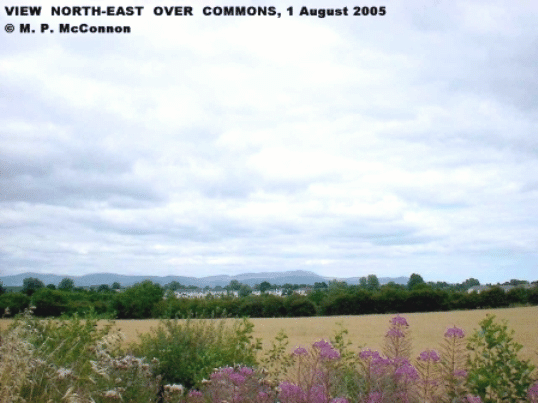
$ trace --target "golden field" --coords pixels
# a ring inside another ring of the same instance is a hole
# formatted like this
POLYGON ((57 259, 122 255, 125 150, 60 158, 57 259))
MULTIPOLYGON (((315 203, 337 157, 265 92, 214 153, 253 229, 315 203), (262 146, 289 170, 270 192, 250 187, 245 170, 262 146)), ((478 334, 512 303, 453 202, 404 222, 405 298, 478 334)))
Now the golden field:
MULTIPOLYGON (((472 334, 478 327, 478 323, 488 314, 495 314, 498 320, 507 320, 509 328, 515 331, 514 339, 525 347, 519 352, 523 358, 529 359, 538 366, 538 306, 530 307, 425 313, 402 314, 409 323, 413 339, 413 346, 415 355, 427 348, 437 348, 442 339, 447 327, 457 326, 464 329, 467 335, 472 334)), ((305 346, 319 339, 331 337, 338 328, 337 324, 341 323, 349 332, 348 339, 352 342, 355 349, 366 347, 374 349, 380 349, 390 320, 394 314, 380 315, 346 316, 299 318, 270 318, 250 319, 254 324, 254 337, 263 339, 264 347, 268 347, 279 331, 283 328, 289 337, 290 349, 297 345, 305 346)), ((159 320, 115 320, 115 328, 124 333, 126 343, 136 341, 138 333, 143 333, 158 325, 159 320)), ((5 329, 11 321, 3 318, 0 322, 0 329, 5 329)))

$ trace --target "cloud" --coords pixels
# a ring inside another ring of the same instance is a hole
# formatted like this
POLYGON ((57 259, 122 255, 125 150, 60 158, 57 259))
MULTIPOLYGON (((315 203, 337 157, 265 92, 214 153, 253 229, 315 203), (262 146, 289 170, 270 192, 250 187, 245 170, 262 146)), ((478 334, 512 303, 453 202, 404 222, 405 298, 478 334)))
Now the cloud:
MULTIPOLYGON (((225 17, 169 18, 150 16, 154 2, 145 4, 146 16, 138 18, 94 17, 92 23, 132 24, 133 34, 121 36, 10 35, 0 53, 0 174, 0 270, 5 274, 33 271, 79 274, 102 272, 207 275, 258 271, 306 269, 327 275, 358 276, 374 273, 381 277, 420 273, 428 280, 461 281, 471 276, 485 282, 521 278, 535 280, 537 226, 535 178, 530 173, 537 171, 536 69, 538 60, 534 3, 417 1, 412 4, 392 4, 385 17, 225 17)), ((291 4, 277 3, 283 14, 291 4)), ((327 6, 315 1, 309 7, 327 6)))

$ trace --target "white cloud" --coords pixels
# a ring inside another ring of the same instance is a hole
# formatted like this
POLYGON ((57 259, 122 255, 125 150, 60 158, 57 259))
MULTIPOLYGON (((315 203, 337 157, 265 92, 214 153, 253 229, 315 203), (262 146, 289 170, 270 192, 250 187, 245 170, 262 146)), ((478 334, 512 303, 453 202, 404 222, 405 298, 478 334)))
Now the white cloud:
MULTIPOLYGON (((7 36, 6 50, 0 50, 0 75, 3 87, 0 103, 0 238, 0 270, 7 274, 26 271, 78 273, 105 271, 198 275, 306 268, 328 275, 365 275, 394 276, 420 272, 428 280, 460 281, 472 275, 487 283, 515 277, 535 280, 537 225, 537 167, 536 72, 538 54, 535 49, 537 7, 532 2, 417 2, 390 5, 387 17, 293 18, 150 17, 154 3, 146 3, 146 18, 94 18, 92 22, 132 24, 131 36, 7 36)), ((281 13, 290 4, 278 3, 281 13)))

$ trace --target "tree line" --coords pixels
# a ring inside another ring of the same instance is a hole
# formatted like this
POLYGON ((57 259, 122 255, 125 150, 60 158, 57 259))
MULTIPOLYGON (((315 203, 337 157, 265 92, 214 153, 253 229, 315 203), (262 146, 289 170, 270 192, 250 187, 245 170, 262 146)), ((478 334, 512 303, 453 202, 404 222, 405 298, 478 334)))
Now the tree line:
POLYGON ((212 291, 228 291, 222 296, 208 295, 202 298, 177 298, 175 292, 179 290, 203 290, 193 286, 185 286, 174 281, 164 286, 148 280, 123 289, 118 283, 87 288, 77 287, 72 279, 64 278, 57 287, 52 284, 46 285, 37 278, 26 278, 20 291, 7 291, 0 283, 0 309, 4 317, 12 316, 31 306, 37 316, 84 315, 92 312, 103 317, 126 319, 193 317, 199 318, 222 317, 285 317, 374 314, 437 311, 504 307, 529 304, 538 305, 538 287, 522 280, 512 280, 504 284, 514 286, 507 291, 500 285, 492 286, 480 292, 467 292, 471 287, 481 285, 478 280, 471 278, 460 284, 426 283, 420 275, 412 273, 406 285, 390 283, 381 286, 375 274, 361 278, 358 285, 349 285, 344 282, 334 281, 316 283, 312 286, 292 284, 277 286, 265 281, 252 287, 233 280, 225 287, 214 287, 212 291), (305 296, 297 294, 297 289, 309 289, 305 296), (274 290, 280 290, 279 295, 275 295, 274 290))

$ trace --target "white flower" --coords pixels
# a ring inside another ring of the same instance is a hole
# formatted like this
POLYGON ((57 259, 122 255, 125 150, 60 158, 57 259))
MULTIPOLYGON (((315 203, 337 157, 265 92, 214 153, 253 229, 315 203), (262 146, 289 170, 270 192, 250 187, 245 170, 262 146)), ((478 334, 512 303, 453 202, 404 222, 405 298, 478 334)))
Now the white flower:
POLYGON ((120 393, 116 390, 109 390, 104 393, 104 398, 112 399, 117 400, 121 400, 122 398, 120 393))
POLYGON ((58 379, 63 380, 74 376, 72 370, 63 368, 61 368, 57 370, 57 375, 58 379))
POLYGON ((182 394, 184 391, 184 387, 181 385, 177 384, 173 384, 171 385, 165 385, 164 388, 167 391, 171 393, 178 393, 182 394))

